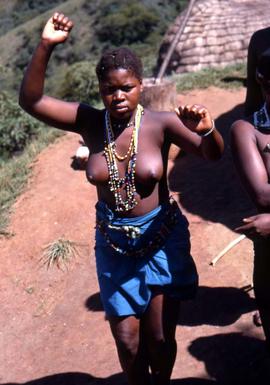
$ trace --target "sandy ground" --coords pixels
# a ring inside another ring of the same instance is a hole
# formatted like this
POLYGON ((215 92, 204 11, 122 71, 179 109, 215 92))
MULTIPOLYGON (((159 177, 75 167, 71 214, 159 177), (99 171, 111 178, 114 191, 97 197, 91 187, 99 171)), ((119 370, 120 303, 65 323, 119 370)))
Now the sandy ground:
MULTIPOLYGON (((79 145, 79 135, 67 134, 43 151, 34 163, 32 176, 27 188, 14 205, 9 230, 15 236, 0 239, 1 261, 0 283, 1 295, 0 330, 0 384, 56 385, 85 385, 89 384, 116 385, 126 384, 119 365, 113 341, 100 302, 93 249, 95 189, 86 180, 84 172, 72 169, 72 157, 79 145), (79 256, 70 263, 68 270, 46 269, 40 262, 44 246, 62 236, 79 244, 79 256)), ((181 103, 202 103, 210 109, 226 142, 226 150, 222 160, 214 164, 186 155, 170 160, 168 179, 172 193, 179 198, 182 209, 189 219, 193 254, 200 276, 200 286, 197 300, 183 304, 177 331, 178 353, 172 381, 172 385, 223 384, 263 384, 258 379, 260 365, 255 361, 263 355, 263 331, 252 323, 252 315, 256 307, 254 302, 253 291, 248 289, 252 282, 252 242, 245 239, 231 250, 213 267, 208 264, 227 244, 238 236, 233 230, 243 217, 254 211, 235 174, 229 149, 228 134, 230 124, 241 115, 244 90, 229 91, 212 88, 178 96, 181 103)))

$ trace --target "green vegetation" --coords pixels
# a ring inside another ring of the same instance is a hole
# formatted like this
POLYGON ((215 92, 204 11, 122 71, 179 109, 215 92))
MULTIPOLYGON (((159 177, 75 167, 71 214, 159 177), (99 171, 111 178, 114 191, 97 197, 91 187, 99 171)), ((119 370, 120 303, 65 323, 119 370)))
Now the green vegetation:
POLYGON ((121 7, 120 12, 116 12, 105 14, 102 18, 102 23, 97 30, 97 37, 103 42, 110 43, 117 46, 126 44, 130 45, 135 43, 144 41, 154 29, 159 20, 159 18, 156 12, 152 10, 152 11, 142 4, 138 4, 137 1, 130 4, 126 4, 121 7))
POLYGON ((222 88, 237 88, 242 87, 246 77, 246 64, 242 63, 229 66, 222 68, 209 68, 205 69, 192 73, 181 74, 177 75, 173 75, 172 78, 176 84, 177 90, 179 92, 187 91, 194 89, 207 88, 211 86, 214 86, 222 88))
MULTIPOLYGON (((71 35, 67 43, 56 48, 52 57, 48 70, 48 78, 53 79, 57 77, 60 69, 64 71, 66 66, 80 62, 91 61, 94 65, 101 52, 109 46, 122 45, 128 44, 130 48, 134 49, 142 58, 146 69, 146 76, 152 76, 161 41, 168 26, 185 6, 188 0, 161 1, 157 0, 143 0, 139 3, 135 0, 86 0, 50 1, 40 0, 36 1, 12 0, 6 8, 0 8, 0 21, 2 21, 2 31, 0 28, 0 46, 1 54, 0 63, 0 83, 1 89, 16 94, 24 70, 39 39, 42 28, 49 17, 56 11, 60 11, 72 17, 75 25, 71 35)), ((47 91, 57 96, 57 92, 63 93, 56 85, 56 81, 49 81, 47 91)))
POLYGON ((6 93, 0 93, 0 150, 1 158, 8 158, 10 155, 23 150, 25 146, 33 137, 37 135, 39 131, 38 129, 40 125, 38 122, 25 113, 22 109, 18 108, 18 104, 6 93))
POLYGON ((94 64, 87 61, 80 61, 82 62, 77 62, 71 65, 63 71, 59 78, 59 89, 55 89, 60 98, 63 98, 67 100, 79 100, 82 102, 86 102, 95 105, 100 100, 99 93, 98 82, 96 77, 95 68, 94 64))
POLYGON ((24 23, 39 14, 46 11, 51 8, 64 2, 61 0, 14 0, 9 0, 7 5, 5 1, 5 7, 0 7, 0 17, 1 21, 0 26, 0 36, 19 25, 24 23))

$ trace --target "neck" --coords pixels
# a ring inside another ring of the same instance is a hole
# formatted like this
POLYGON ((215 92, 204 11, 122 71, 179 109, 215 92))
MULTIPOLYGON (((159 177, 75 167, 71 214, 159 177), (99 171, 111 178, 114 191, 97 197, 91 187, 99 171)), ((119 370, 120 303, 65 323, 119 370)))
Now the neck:
POLYGON ((129 118, 125 119, 116 119, 110 116, 111 125, 114 132, 117 133, 117 132, 121 132, 124 130, 129 127, 133 127, 135 125, 135 121, 136 109, 129 118))

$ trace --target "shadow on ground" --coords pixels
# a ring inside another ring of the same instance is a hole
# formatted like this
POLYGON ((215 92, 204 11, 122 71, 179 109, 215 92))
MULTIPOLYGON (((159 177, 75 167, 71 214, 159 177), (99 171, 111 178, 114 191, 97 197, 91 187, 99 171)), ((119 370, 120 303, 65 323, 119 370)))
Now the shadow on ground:
MULTIPOLYGON (((103 379, 97 378, 85 373, 63 373, 44 377, 27 382, 23 383, 12 383, 0 384, 3 385, 128 385, 123 375, 119 374, 114 375, 108 378, 103 379)), ((217 381, 206 380, 208 379, 192 378, 188 378, 186 379, 172 380, 172 385, 211 385, 213 384, 218 385, 217 381)))
POLYGON ((233 229, 242 222, 242 218, 256 212, 249 198, 244 191, 234 168, 229 143, 229 131, 232 123, 243 115, 243 105, 238 105, 230 111, 223 114, 216 119, 216 125, 223 137, 225 144, 225 149, 224 154, 221 160, 217 162, 209 162, 189 154, 181 155, 176 159, 173 167, 169 175, 169 184, 170 190, 179 193, 181 205, 189 212, 212 222, 222 223, 229 228, 233 229))
POLYGON ((240 289, 233 287, 212 287, 200 286, 195 299, 191 301, 186 301, 182 302, 180 315, 179 324, 187 326, 197 326, 201 325, 226 326, 235 323, 240 318, 242 314, 248 313, 255 310, 256 308, 255 300, 249 296, 249 295, 245 287, 240 289))
POLYGON ((205 337, 201 337, 191 342, 188 351, 198 360, 204 362, 206 370, 209 376, 216 379, 218 384, 235 385, 265 385, 270 383, 268 378, 264 377, 265 373, 264 363, 265 349, 263 341, 248 335, 249 331, 242 329, 240 333, 236 332, 234 333, 218 334, 205 337))
MULTIPOLYGON (((181 305, 181 311, 179 320, 179 324, 187 326, 209 325, 218 326, 224 326, 233 324, 240 318, 242 314, 248 313, 256 309, 256 305, 254 299, 250 297, 248 292, 249 287, 240 289, 233 287, 214 287, 200 286, 197 293, 196 298, 191 301, 184 301, 181 305)), ((103 311, 103 309, 99 293, 95 293, 86 300, 85 306, 90 311, 103 311)))
POLYGON ((23 383, 12 383, 0 384, 3 385, 126 385, 125 378, 123 374, 117 374, 103 379, 95 377, 89 374, 76 372, 69 372, 63 373, 55 374, 40 378, 36 379, 23 383))
MULTIPOLYGON (((191 342, 188 348, 190 354, 198 360, 204 362, 207 373, 211 379, 199 378, 191 378, 175 379, 170 382, 173 385, 264 385, 269 384, 269 379, 265 378, 263 369, 264 347, 263 342, 255 338, 248 336, 248 331, 244 330, 240 333, 218 334, 205 337, 201 337, 191 342), (257 361, 253 358, 256 357, 257 361)), ((23 383, 6 383, 1 385, 127 385, 124 375, 119 373, 106 378, 98 378, 86 373, 73 372, 56 374, 36 379, 23 383)))

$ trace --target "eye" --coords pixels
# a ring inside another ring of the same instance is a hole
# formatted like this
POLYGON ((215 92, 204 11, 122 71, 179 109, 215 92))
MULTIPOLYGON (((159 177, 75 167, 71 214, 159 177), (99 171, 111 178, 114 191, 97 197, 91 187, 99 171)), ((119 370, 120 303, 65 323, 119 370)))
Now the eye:
POLYGON ((113 87, 108 86, 104 86, 103 88, 102 86, 102 92, 106 95, 110 95, 114 93, 115 92, 115 88, 113 87))
POLYGON ((132 86, 128 85, 126 86, 124 86, 121 88, 123 92, 129 92, 134 88, 132 86))

